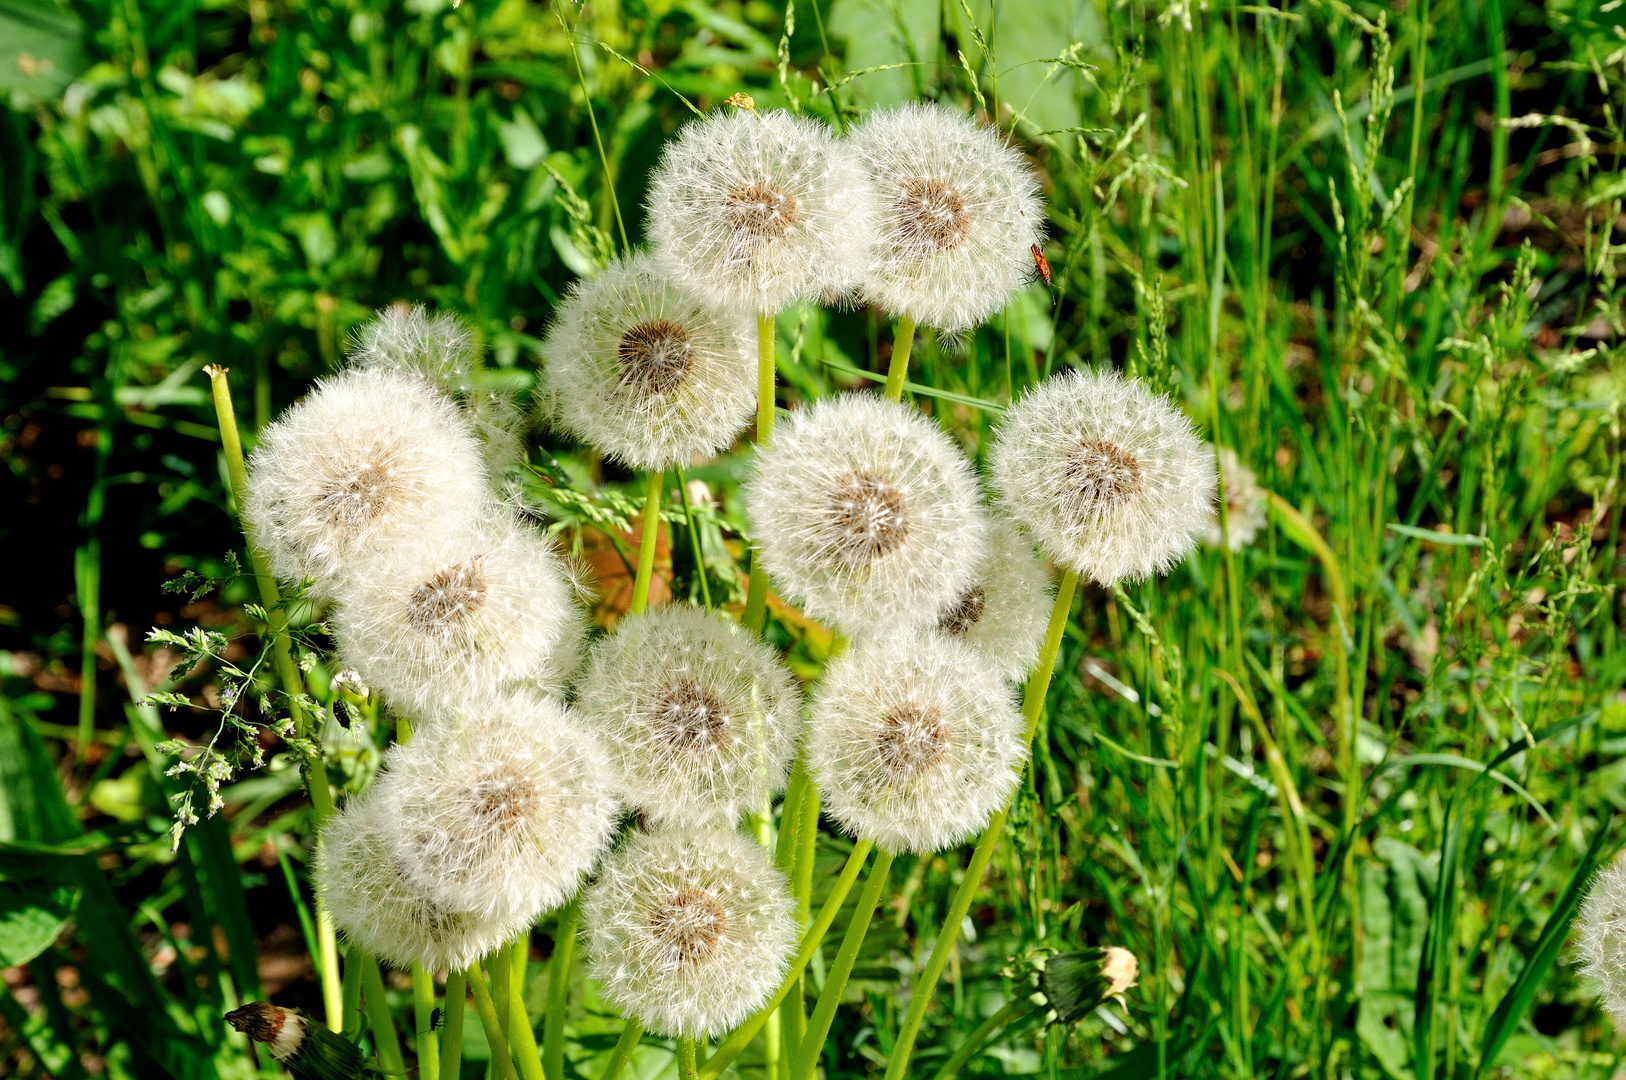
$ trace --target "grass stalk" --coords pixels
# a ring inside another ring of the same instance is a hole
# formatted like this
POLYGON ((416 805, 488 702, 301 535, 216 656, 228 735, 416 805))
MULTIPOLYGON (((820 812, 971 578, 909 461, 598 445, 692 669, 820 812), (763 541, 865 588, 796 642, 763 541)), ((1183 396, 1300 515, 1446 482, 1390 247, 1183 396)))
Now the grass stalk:
POLYGON ((877 855, 858 899, 846 933, 824 984, 806 1031, 794 1054, 790 1080, 812 1080, 836 1011, 844 994, 847 982, 865 937, 876 906, 887 882, 894 856, 882 850, 877 855))
POLYGON ((695 573, 701 590, 703 606, 710 611, 712 607, 712 603, 700 536, 696 528, 694 516, 687 492, 687 486, 682 472, 680 468, 676 472, 677 486, 684 515, 685 526, 688 533, 696 569, 695 573))
POLYGON ((890 401, 897 401, 901 398, 908 369, 915 332, 915 321, 905 314, 898 321, 884 389, 884 397, 890 401))
POLYGON ((468 988, 467 975, 462 971, 453 971, 448 974, 443 1001, 443 1022, 440 1035, 439 1064, 442 1074, 449 1080, 458 1080, 461 1074, 462 1048, 468 988))
POLYGON ((581 897, 579 893, 560 910, 554 936, 554 951, 549 967, 548 992, 545 1020, 542 1066, 547 1080, 564 1080, 563 1058, 564 1036, 568 1010, 570 981, 579 925, 581 897))
POLYGON ((498 1080, 519 1080, 510 1056, 508 1042, 498 1015, 491 991, 477 965, 471 965, 465 973, 469 989, 472 993, 488 1044, 498 1080))
POLYGON ((648 605, 660 519, 663 473, 659 471, 651 471, 648 476, 642 520, 638 561, 629 610, 631 614, 638 614, 644 611, 648 605))
POLYGON ((605 179, 605 193, 613 210, 623 252, 631 250, 615 188, 615 179, 609 164, 580 57, 578 44, 575 39, 573 31, 562 14, 569 9, 567 5, 558 5, 556 9, 556 16, 565 32, 577 75, 595 144, 605 179))

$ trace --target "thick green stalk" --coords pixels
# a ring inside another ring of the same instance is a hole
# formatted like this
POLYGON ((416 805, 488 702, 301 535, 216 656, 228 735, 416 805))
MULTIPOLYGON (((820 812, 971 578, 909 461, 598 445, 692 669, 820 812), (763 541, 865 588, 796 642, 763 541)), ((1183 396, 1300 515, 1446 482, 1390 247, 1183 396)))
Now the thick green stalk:
POLYGON ((697 1071, 696 1064, 696 1051, 694 1039, 681 1036, 676 1040, 680 1080, 695 1080, 697 1071))
POLYGON ((681 468, 676 473, 676 479, 685 521, 685 526, 689 536, 704 608, 710 610, 712 606, 700 537, 696 529, 693 512, 688 498, 686 485, 681 468))
MULTIPOLYGON (((758 346, 756 443, 764 446, 770 441, 775 415, 776 368, 775 363, 775 323, 773 314, 759 313, 757 324, 758 346)), ((767 616, 765 611, 767 582, 753 550, 750 566, 746 604, 740 625, 759 635, 767 616)))
POLYGON ((884 392, 884 397, 891 402, 900 400, 906 378, 915 330, 915 321, 906 315, 900 318, 897 324, 884 392))
POLYGON ((829 971, 808 1027, 795 1052, 790 1080, 812 1080, 827 1035, 880 896, 885 887, 894 856, 882 850, 877 856, 858 900, 848 928, 834 963, 829 971))
MULTIPOLYGON (((359 1031, 361 1023, 361 998, 360 979, 361 967, 357 964, 345 964, 341 992, 341 1023, 339 1028, 335 1029, 341 1033, 359 1031)), ((326 942, 324 941, 324 958, 326 942)), ((334 962, 336 967, 337 961, 336 956, 334 962)))
POLYGON ((544 1080, 546 1076, 524 1000, 524 964, 528 954, 529 942, 528 935, 524 935, 506 952, 500 952, 492 958, 493 968, 504 967, 508 968, 508 1019, 507 1030, 511 1056, 524 1080, 544 1080))
POLYGON ((978 1052, 991 1036, 1011 1022, 1032 1011, 1036 1006, 1027 996, 1015 998, 985 1020, 967 1036, 955 1052, 935 1075, 933 1080, 951 1080, 966 1063, 978 1052))
POLYGON ((443 1024, 441 1030, 439 1054, 439 1065, 444 1076, 451 1080, 458 1080, 461 1072, 462 1047, 467 993, 467 978, 463 971, 455 971, 448 974, 443 1003, 443 1024))
POLYGON ((547 1008, 544 1026, 544 1046, 542 1064, 547 1080, 563 1080, 563 1046, 569 996, 569 987, 580 914, 580 893, 559 911, 555 934, 554 951, 549 968, 547 1008))
POLYGON ((433 976, 423 970, 420 964, 415 963, 411 971, 413 994, 415 1029, 415 1041, 420 1080, 438 1080, 440 1075, 439 1046, 432 1027, 432 1018, 435 1006, 435 990, 433 976))
MULTIPOLYGON (((919 1028, 943 969, 954 946, 962 924, 1006 823, 1009 806, 995 813, 979 838, 964 877, 953 898, 942 924, 928 962, 914 983, 910 1004, 895 1041, 885 1080, 900 1080, 905 1074, 919 1028)), ((1059 587, 1039 659, 1028 680, 1023 708, 1028 740, 1032 739, 1047 693, 1078 580, 1076 572, 1068 570, 1059 587)))
POLYGON ((350 963, 361 966, 360 985, 380 1067, 384 1073, 404 1074, 404 1063, 393 1021, 390 1014, 380 971, 376 960, 370 955, 352 947, 349 956, 350 963))
POLYGON ((465 971, 469 988, 473 993, 477 1012, 480 1017, 499 1080, 518 1080, 509 1052, 507 1040, 497 1013, 491 992, 478 966, 474 965, 465 971))
POLYGON ((611 1055, 599 1080, 617 1080, 639 1045, 644 1028, 637 1020, 627 1019, 611 1055))
POLYGON ((752 1018, 729 1035, 700 1067, 699 1080, 714 1080, 750 1043, 755 1036, 765 1025, 768 1017, 789 992, 821 943, 863 866, 873 846, 872 842, 866 840, 857 842, 850 854, 841 874, 814 922, 803 938, 802 946, 777 991, 752 1018))
MULTIPOLYGON (((796 915, 797 924, 805 928, 808 915, 807 906, 800 902, 801 893, 796 890, 797 871, 800 853, 798 841, 804 802, 810 797, 817 801, 817 794, 810 783, 803 758, 798 754, 788 781, 781 813, 781 825, 775 852, 775 865, 791 879, 793 898, 798 900, 796 915)), ((775 1048, 788 1060, 804 1030, 806 1018, 802 980, 799 976, 778 1008, 780 1044, 775 1048)), ((773 1040, 772 1027, 768 1039, 773 1040)), ((777 1069, 769 1078, 777 1076, 777 1069)))
POLYGON ((642 521, 638 562, 629 611, 635 615, 645 610, 648 602, 659 528, 663 473, 659 471, 652 471, 648 476, 642 521))

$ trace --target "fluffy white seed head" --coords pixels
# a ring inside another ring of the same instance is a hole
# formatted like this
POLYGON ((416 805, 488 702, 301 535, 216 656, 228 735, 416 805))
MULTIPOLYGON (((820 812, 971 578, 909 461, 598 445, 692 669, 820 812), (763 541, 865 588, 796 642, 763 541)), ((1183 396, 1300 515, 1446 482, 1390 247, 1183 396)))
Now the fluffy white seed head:
POLYGON ((512 692, 477 700, 423 728, 409 744, 393 748, 375 785, 393 856, 409 884, 438 906, 485 917, 533 919, 567 901, 606 849, 619 817, 609 763, 597 739, 556 703, 526 693, 512 692))
POLYGON ((579 710, 603 741, 622 778, 624 799, 656 824, 733 825, 743 813, 760 809, 784 780, 800 727, 801 697, 777 653, 722 615, 680 603, 628 617, 594 648, 587 673, 578 689, 579 710))
POLYGON ((436 534, 467 528, 489 499, 480 447, 456 406, 423 377, 384 370, 346 370, 319 382, 310 394, 261 432, 259 445, 251 455, 243 511, 253 541, 268 555, 274 575, 288 584, 311 578, 313 596, 330 597, 359 556, 382 546, 415 545, 436 534))
POLYGON ((1042 207, 1037 183, 1028 161, 993 129, 980 127, 960 112, 938 104, 913 103, 873 113, 852 130, 851 142, 876 187, 881 216, 875 249, 862 285, 862 296, 887 311, 956 335, 968 331, 997 311, 1033 273, 1032 245, 1042 242, 1042 207))
POLYGON ((551 542, 499 508, 469 528, 377 550, 362 563, 343 591, 330 622, 343 663, 396 707, 414 715, 457 708, 464 703, 491 698, 503 689, 522 687, 545 693, 560 693, 579 660, 584 618, 574 604, 568 569, 551 542))
POLYGON ((439 904, 411 881, 409 870, 393 854, 390 842, 392 830, 383 813, 384 802, 368 793, 339 810, 324 824, 316 854, 315 885, 319 897, 345 938, 403 971, 416 962, 429 971, 464 969, 527 928, 531 920, 514 914, 477 914, 455 910, 439 904))
POLYGON ((416 375, 430 381, 458 403, 483 444, 487 465, 498 476, 510 465, 524 459, 523 429, 524 419, 511 391, 482 380, 479 362, 480 347, 466 322, 452 312, 430 313, 424 306, 398 303, 382 309, 353 333, 348 361, 352 367, 416 375))
POLYGON ((1595 875, 1575 921, 1579 963, 1582 974, 1594 983, 1604 1006, 1617 1026, 1626 1027, 1626 860, 1619 857, 1595 875))
POLYGON ((801 600, 807 614, 850 635, 930 624, 944 607, 963 595, 985 551, 986 517, 980 505, 974 473, 961 452, 934 423, 906 405, 863 393, 816 401, 776 431, 773 443, 757 452, 757 474, 746 486, 746 504, 759 562, 782 591, 801 600))
POLYGON ((1168 400, 1113 372, 1073 369, 1030 389, 1006 414, 989 455, 991 478, 1005 508, 1057 561, 1104 586, 1165 572, 1191 549, 1211 514, 1216 482, 1214 455, 1195 437, 1189 420, 1168 400))
POLYGON ((692 294, 679 290, 648 255, 615 261, 596 277, 575 285, 561 306, 542 350, 547 359, 545 399, 553 403, 554 422, 572 436, 639 470, 664 470, 687 464, 696 454, 709 457, 726 448, 753 416, 756 402, 755 357, 748 317, 715 312, 692 294))
POLYGON ((1018 781, 1017 769, 1027 756, 1024 720, 1013 703, 1011 686, 969 645, 937 633, 911 633, 856 642, 849 652, 830 663, 812 698, 806 751, 808 768, 821 794, 824 811, 842 830, 858 838, 870 838, 884 851, 930 853, 955 845, 976 833, 1009 798, 1018 781))
POLYGON ((1024 680, 1038 658, 1054 597, 1049 578, 1026 536, 1008 522, 999 519, 990 531, 987 552, 966 590, 940 612, 935 630, 956 638, 973 647, 994 670, 1010 681, 1024 680))
POLYGON ((1226 529, 1222 531, 1216 507, 1210 514, 1203 535, 1203 542, 1209 547, 1219 547, 1227 541, 1231 552, 1237 552, 1251 543, 1266 523, 1265 494, 1252 471, 1241 463, 1235 452, 1228 447, 1219 447, 1218 456, 1227 511, 1226 529))
POLYGON ((673 829, 637 833, 607 859, 597 882, 583 895, 582 918, 590 971, 609 1003, 660 1036, 715 1037, 734 1028, 759 1008, 780 982, 797 942, 792 901, 785 876, 770 864, 765 850, 729 829, 673 829))
POLYGON ((817 300, 855 287, 869 261, 877 217, 874 190, 857 158, 821 122, 775 110, 767 112, 726 111, 689 123, 666 148, 650 183, 647 225, 656 255, 679 286, 719 306, 739 311, 772 313, 797 300, 817 300))

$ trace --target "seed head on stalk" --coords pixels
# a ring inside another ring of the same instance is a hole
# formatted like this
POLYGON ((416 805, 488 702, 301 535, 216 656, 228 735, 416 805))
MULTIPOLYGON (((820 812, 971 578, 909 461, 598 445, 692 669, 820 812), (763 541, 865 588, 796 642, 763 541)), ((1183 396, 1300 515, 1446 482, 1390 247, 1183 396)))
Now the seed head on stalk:
POLYGON ((1575 920, 1580 971, 1595 984, 1605 1009, 1617 1025, 1626 1027, 1626 859, 1618 857, 1595 875, 1575 920))
POLYGON ((1023 679, 1037 661, 1054 596, 1050 582, 1028 539, 1007 520, 999 518, 992 523, 987 551, 964 592, 941 611, 935 628, 972 646, 999 675, 1014 682, 1023 679))

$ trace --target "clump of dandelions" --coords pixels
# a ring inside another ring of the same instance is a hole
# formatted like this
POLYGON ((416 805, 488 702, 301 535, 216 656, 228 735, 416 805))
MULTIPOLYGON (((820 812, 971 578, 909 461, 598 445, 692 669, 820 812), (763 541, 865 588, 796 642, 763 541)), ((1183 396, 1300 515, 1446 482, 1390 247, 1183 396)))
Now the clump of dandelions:
POLYGON ((746 486, 747 513, 761 566, 783 591, 801 600, 808 615, 852 635, 926 624, 965 593, 986 548, 986 523, 970 464, 937 425, 908 406, 865 394, 849 394, 817 402, 795 415, 756 456, 757 474, 746 486))
POLYGON ((858 282, 869 260, 876 218, 875 191, 857 160, 822 122, 776 110, 760 114, 746 110, 715 113, 686 125, 666 148, 649 184, 648 226, 656 257, 679 286, 726 309, 770 314, 797 300, 817 300, 847 291, 858 282))
POLYGON ((314 878, 317 894, 339 930, 350 941, 402 971, 417 963, 427 970, 463 970, 528 927, 532 918, 509 913, 480 915, 439 905, 410 879, 414 868, 404 865, 391 850, 392 825, 384 815, 384 801, 364 794, 335 813, 324 825, 316 854, 314 878))
POLYGON ((801 696, 777 652, 722 615, 687 605, 672 605, 628 617, 594 648, 587 672, 577 690, 580 711, 603 740, 622 778, 624 799, 656 824, 733 825, 744 812, 760 810, 785 777, 800 725, 801 696))
POLYGON ((1105 586, 1167 571, 1191 549, 1211 514, 1216 480, 1214 456, 1194 434, 1189 420, 1168 400, 1113 372, 1073 369, 1032 388, 1007 411, 988 456, 992 482, 1006 510, 1062 565, 1105 586))
POLYGON ((274 576, 289 584, 311 579, 313 596, 329 597, 365 553, 384 547, 416 545, 431 536, 467 528, 486 499, 487 480, 479 445, 456 406, 422 377, 393 371, 348 369, 319 382, 312 392, 262 431, 259 444, 249 459, 243 514, 251 539, 268 556, 274 576))
POLYGON ((1028 752, 1025 722, 1013 703, 1010 684, 995 675, 972 647, 939 634, 910 633, 859 642, 829 665, 812 698, 806 751, 808 771, 818 785, 825 814, 847 834, 873 840, 883 851, 929 853, 955 845, 979 831, 1012 794, 1028 752))
POLYGON ((1626 1026, 1626 859, 1618 858, 1598 872, 1593 879, 1575 921, 1580 968, 1582 973, 1595 984, 1605 1009, 1617 1025, 1626 1026))
POLYGON ((510 686, 559 694, 578 661, 583 622, 575 606, 566 566, 551 542, 501 509, 486 515, 475 527, 384 547, 373 553, 345 588, 330 621, 342 661, 397 708, 413 714, 455 708, 466 702, 483 700, 510 686))
POLYGON ((935 628, 972 646, 995 671, 1008 680, 1018 681, 1026 677, 1038 658, 1053 602, 1050 580, 1027 539, 1007 522, 1000 521, 990 530, 988 549, 965 591, 942 610, 935 628))
POLYGON ((659 1036, 715 1037, 737 1026, 765 1002, 785 973, 798 936, 786 877, 771 865, 764 849, 728 829, 669 829, 636 833, 606 860, 598 879, 584 894, 582 917, 590 971, 609 1003, 659 1036))
POLYGON ((890 313, 957 335, 971 329, 999 310, 1033 273, 1032 246, 1042 241, 1042 208, 1038 186, 1029 163, 992 128, 981 128, 962 114, 943 105, 914 103, 872 113, 853 129, 850 140, 875 185, 881 213, 875 248, 862 284, 862 296, 890 313))
POLYGON ((1226 528, 1222 530, 1217 510, 1211 511, 1203 535, 1203 542, 1210 547, 1219 547, 1228 540, 1229 549, 1234 553, 1251 543, 1266 523, 1266 496, 1252 471, 1241 463, 1235 452, 1228 447, 1218 447, 1218 457, 1227 513, 1226 528))
POLYGON ((395 861, 408 883, 435 905, 481 917, 533 919, 569 899, 606 849, 619 815, 609 763, 597 739, 557 704, 522 692, 473 701, 454 715, 429 724, 410 743, 392 748, 374 788, 395 861))
POLYGON ((692 294, 680 291, 646 254, 615 261, 594 279, 577 283, 562 304, 544 345, 546 400, 552 402, 552 421, 571 435, 631 467, 654 471, 687 464, 696 455, 712 456, 727 447, 755 413, 755 357, 748 318, 717 313, 692 294))

